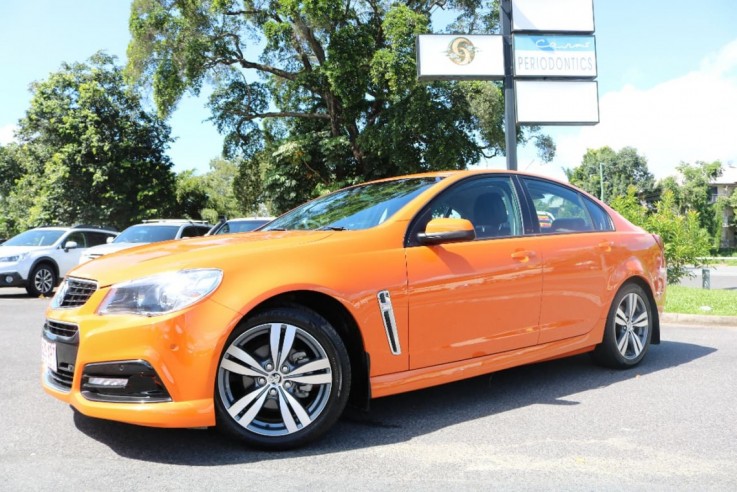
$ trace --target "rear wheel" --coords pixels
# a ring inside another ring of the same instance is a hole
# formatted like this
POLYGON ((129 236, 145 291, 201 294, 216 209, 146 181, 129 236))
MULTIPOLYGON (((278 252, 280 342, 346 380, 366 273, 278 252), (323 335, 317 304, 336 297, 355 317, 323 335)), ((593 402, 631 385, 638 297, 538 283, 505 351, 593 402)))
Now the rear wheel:
POLYGON ((637 365, 644 357, 649 349, 653 327, 653 309, 648 296, 641 287, 635 284, 627 284, 621 288, 614 299, 608 315, 606 326, 602 343, 598 345, 593 353, 594 359, 599 363, 608 367, 621 368, 628 368, 637 365))
POLYGON ((56 285, 57 279, 56 274, 52 266, 47 263, 42 263, 35 266, 31 272, 26 289, 28 294, 35 297, 44 296, 49 296, 56 285))
POLYGON ((215 398, 218 426, 253 446, 270 449, 287 449, 305 444, 317 438, 329 429, 340 416, 346 404, 350 387, 350 367, 347 351, 337 332, 324 318, 305 308, 295 306, 268 310, 248 320, 236 329, 229 339, 221 356, 216 379, 215 398))

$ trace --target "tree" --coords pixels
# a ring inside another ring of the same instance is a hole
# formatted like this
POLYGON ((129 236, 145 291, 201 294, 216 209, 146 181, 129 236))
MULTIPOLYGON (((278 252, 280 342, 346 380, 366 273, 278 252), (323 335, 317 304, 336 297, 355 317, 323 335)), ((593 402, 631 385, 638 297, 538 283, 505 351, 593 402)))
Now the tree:
POLYGON ((0 238, 8 238, 20 231, 17 222, 17 217, 23 214, 32 203, 27 203, 20 207, 14 191, 18 187, 18 182, 22 176, 24 155, 20 146, 14 143, 4 146, 0 146, 0 238))
POLYGON ((722 209, 725 204, 724 201, 713 203, 711 190, 714 182, 722 173, 722 166, 720 161, 709 162, 697 161, 694 165, 683 162, 678 165, 677 169, 682 179, 680 184, 675 179, 663 185, 673 189, 676 204, 681 212, 693 211, 698 214, 700 226, 707 230, 713 239, 714 246, 718 248, 721 237, 722 209))
MULTIPOLYGON (((401 3, 378 0, 201 0, 133 0, 131 13, 128 75, 133 80, 153 88, 153 97, 162 116, 169 115, 185 92, 197 93, 207 81, 215 86, 209 102, 213 120, 225 138, 226 156, 242 158, 238 180, 244 206, 252 209, 266 202, 279 212, 324 191, 363 180, 423 170, 464 168, 483 157, 504 153, 503 98, 499 85, 487 82, 446 82, 418 83, 416 78, 415 35, 432 32, 431 13, 444 7, 457 16, 448 28, 454 32, 487 33, 497 30, 498 16, 497 2, 474 0, 424 0, 401 3)), ((552 159, 555 145, 535 127, 518 132, 520 143, 533 138, 545 159, 552 159)))
POLYGON ((635 148, 625 147, 617 152, 606 146, 598 149, 588 149, 582 160, 582 164, 574 169, 565 169, 566 175, 571 183, 600 198, 602 185, 601 176, 603 176, 603 199, 609 202, 616 197, 627 195, 629 186, 635 186, 637 195, 641 201, 652 203, 656 201, 658 196, 653 175, 649 172, 646 159, 638 154, 635 148))
POLYGON ((115 66, 114 57, 99 52, 86 63, 64 64, 46 80, 32 84, 33 97, 25 117, 20 120, 18 133, 21 170, 9 199, 9 213, 21 229, 41 224, 74 223, 108 224, 121 228, 145 218, 162 215, 170 209, 174 194, 172 166, 165 152, 171 140, 169 127, 155 115, 144 110, 139 97, 125 85, 121 68, 115 66), (12 208, 12 203, 26 206, 12 208))
POLYGON ((203 212, 206 208, 208 204, 208 194, 205 188, 202 177, 195 175, 194 170, 187 170, 176 175, 176 190, 175 194, 176 200, 175 211, 174 215, 197 220, 203 219, 203 212))
POLYGON ((664 242, 667 271, 668 283, 676 284, 684 277, 691 275, 688 269, 688 265, 701 266, 705 264, 701 258, 709 253, 710 239, 708 231, 700 226, 698 213, 692 210, 685 213, 680 212, 676 203, 675 196, 670 190, 663 191, 662 199, 656 204, 654 211, 649 209, 643 205, 637 195, 637 188, 631 185, 624 196, 620 195, 615 197, 611 203, 612 207, 620 213, 632 223, 660 236, 664 242))
POLYGON ((238 163, 224 159, 215 159, 210 162, 210 171, 203 175, 196 175, 193 170, 184 171, 177 175, 176 184, 176 215, 196 219, 204 219, 213 223, 223 216, 232 218, 245 215, 236 196, 234 186, 238 170, 238 163))
POLYGON ((213 159, 210 163, 210 171, 204 175, 204 184, 208 194, 209 200, 207 210, 203 213, 208 214, 207 218, 213 222, 221 216, 232 218, 245 215, 237 198, 235 190, 235 180, 238 173, 238 162, 224 159, 213 159))

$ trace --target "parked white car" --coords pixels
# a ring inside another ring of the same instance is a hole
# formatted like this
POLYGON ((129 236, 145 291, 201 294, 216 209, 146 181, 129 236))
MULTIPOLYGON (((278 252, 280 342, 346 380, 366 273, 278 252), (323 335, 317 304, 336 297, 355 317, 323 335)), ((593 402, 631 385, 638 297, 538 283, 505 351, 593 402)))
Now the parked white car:
POLYGON ((143 220, 143 223, 128 227, 109 243, 91 248, 84 252, 79 259, 80 264, 110 253, 145 244, 183 238, 203 236, 213 227, 205 221, 199 221, 172 219, 143 220))
POLYGON ((24 287, 31 296, 48 296, 71 268, 77 265, 82 254, 92 247, 103 244, 116 237, 118 231, 92 226, 77 226, 73 227, 41 227, 29 230, 13 237, 0 245, 0 287, 24 287))

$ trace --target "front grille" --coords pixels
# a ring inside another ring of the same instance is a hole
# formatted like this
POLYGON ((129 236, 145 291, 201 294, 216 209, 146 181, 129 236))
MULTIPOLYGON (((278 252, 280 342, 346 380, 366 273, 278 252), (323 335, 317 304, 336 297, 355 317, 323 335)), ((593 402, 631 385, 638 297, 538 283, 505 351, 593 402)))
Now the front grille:
POLYGON ((78 331, 78 326, 74 324, 67 323, 56 321, 49 320, 47 319, 44 325, 44 331, 59 337, 70 338, 74 337, 78 331))
POLYGON ((46 319, 43 328, 43 338, 50 344, 55 346, 54 350, 56 359, 55 363, 56 369, 54 370, 47 367, 45 378, 48 384, 62 390, 68 391, 72 388, 79 343, 79 331, 77 325, 53 320, 46 319))
POLYGON ((56 371, 47 368, 47 381, 55 386, 67 390, 71 390, 73 379, 73 366, 66 365, 65 367, 59 366, 56 371))
POLYGON ((66 281, 61 293, 62 297, 58 304, 62 308, 78 307, 84 305, 87 301, 97 289, 97 283, 92 281, 73 278, 68 278, 66 281))

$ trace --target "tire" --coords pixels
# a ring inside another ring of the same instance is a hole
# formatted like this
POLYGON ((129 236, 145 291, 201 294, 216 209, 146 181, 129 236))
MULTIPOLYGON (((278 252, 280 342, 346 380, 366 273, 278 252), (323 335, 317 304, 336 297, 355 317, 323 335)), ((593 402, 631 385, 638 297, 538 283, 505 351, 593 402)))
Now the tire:
POLYGON ((622 369, 634 367, 644 358, 649 348, 653 330, 653 309, 649 298, 643 289, 635 284, 627 284, 621 288, 614 298, 608 315, 602 343, 597 346, 592 355, 595 361, 604 366, 622 369))
POLYGON ((247 320, 236 328, 226 343, 218 365, 214 394, 217 423, 218 427, 249 445, 263 449, 282 450, 297 447, 315 440, 332 427, 344 410, 350 390, 351 372, 347 350, 334 328, 321 316, 300 306, 290 306, 267 310, 247 320))
POLYGON ((33 268, 30 275, 26 286, 26 290, 29 295, 35 297, 46 297, 50 295, 57 283, 57 279, 56 274, 52 266, 48 263, 40 263, 33 268))

